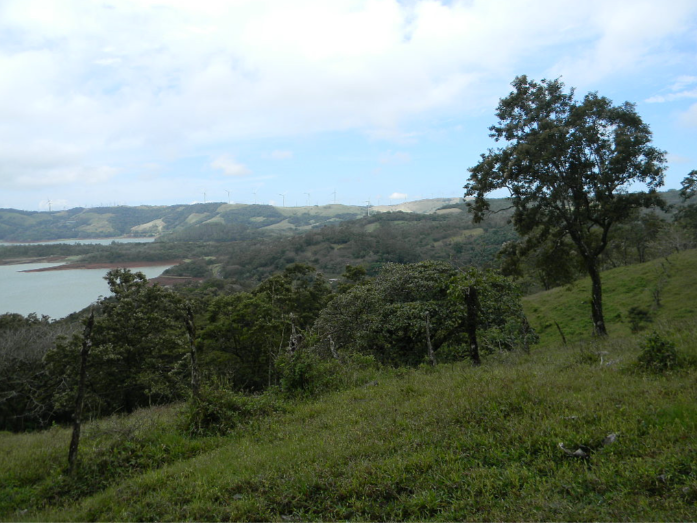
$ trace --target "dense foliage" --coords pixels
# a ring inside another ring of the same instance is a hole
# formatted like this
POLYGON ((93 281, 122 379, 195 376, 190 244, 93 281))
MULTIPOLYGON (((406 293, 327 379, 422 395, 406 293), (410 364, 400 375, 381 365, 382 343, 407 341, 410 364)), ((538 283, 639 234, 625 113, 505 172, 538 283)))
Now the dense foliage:
POLYGON ((521 347, 533 339, 531 331, 529 341, 526 337, 527 324, 521 308, 518 294, 510 281, 493 272, 473 269, 461 271, 444 262, 423 262, 411 265, 387 264, 376 278, 358 285, 336 298, 321 312, 316 325, 321 345, 327 353, 357 352, 373 356, 377 361, 392 365, 416 365, 428 361, 428 349, 429 344, 437 361, 454 361, 469 358, 469 336, 466 328, 469 318, 464 295, 467 289, 474 287, 478 290, 479 298, 476 321, 481 345, 489 352, 521 347))
MULTIPOLYGON (((367 278, 364 268, 348 266, 334 293, 328 281, 313 267, 294 263, 248 292, 191 295, 187 298, 157 284, 151 285, 142 273, 117 268, 106 275, 113 296, 100 300, 89 339, 91 346, 87 370, 86 415, 93 416, 132 411, 143 406, 167 403, 188 397, 191 371, 191 335, 186 322, 187 308, 197 309, 197 368, 206 383, 219 383, 234 391, 257 392, 276 386, 290 395, 321 389, 336 363, 325 363, 339 357, 345 363, 360 353, 382 364, 415 366, 423 362, 426 343, 441 361, 454 361, 469 357, 468 309, 464 305, 462 288, 476 286, 479 291, 478 324, 483 350, 506 350, 525 345, 531 340, 516 291, 509 281, 489 271, 462 271, 445 262, 424 262, 410 265, 387 264, 374 280, 367 278), (327 350, 327 340, 333 336, 339 354, 327 350)), ((44 425, 53 421, 69 421, 72 412, 79 373, 80 351, 84 341, 78 323, 63 320, 72 336, 47 336, 44 345, 35 344, 32 351, 24 351, 20 342, 6 343, 0 375, 5 376, 0 403, 1 427, 19 429, 44 425)), ((53 325, 46 319, 5 316, 0 331, 8 341, 19 328, 33 328, 27 342, 34 340, 40 328, 48 329, 53 325)))
MULTIPOLYGON (((113 296, 101 301, 100 310, 91 337, 92 347, 88 367, 89 382, 87 402, 89 412, 93 415, 102 415, 120 411, 128 412, 147 405, 167 403, 185 397, 188 384, 188 346, 182 300, 173 292, 158 285, 150 285, 142 273, 118 269, 108 272, 107 279, 113 296)), ((82 336, 76 334, 73 338, 58 343, 55 349, 48 352, 45 359, 49 375, 54 379, 52 401, 58 415, 70 413, 73 405, 79 362, 79 349, 82 344, 82 336)))
POLYGON ((580 101, 574 100, 574 91, 564 92, 564 84, 560 80, 534 82, 521 75, 512 82, 514 91, 500 101, 497 110, 498 123, 490 128, 491 136, 505 145, 482 155, 480 163, 471 168, 465 195, 476 197, 471 207, 476 220, 481 220, 491 205, 484 195, 498 189, 508 189, 514 207, 513 224, 523 239, 523 249, 536 249, 545 244, 562 244, 567 241, 573 246, 593 284, 591 307, 595 332, 600 335, 607 334, 602 305, 601 256, 610 242, 609 233, 616 225, 630 218, 635 209, 665 205, 656 191, 663 184, 666 154, 651 145, 652 134, 630 102, 615 107, 609 99, 590 92, 580 101), (648 192, 629 192, 630 187, 639 183, 646 185, 648 192))

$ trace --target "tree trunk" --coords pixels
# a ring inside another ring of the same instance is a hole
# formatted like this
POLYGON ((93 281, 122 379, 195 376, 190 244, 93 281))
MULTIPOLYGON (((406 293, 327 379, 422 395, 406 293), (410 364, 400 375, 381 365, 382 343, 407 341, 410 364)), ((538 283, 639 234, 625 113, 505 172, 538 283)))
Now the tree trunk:
POLYGON ((425 325, 426 329, 426 336, 428 355, 430 363, 433 367, 437 364, 431 340, 430 331, 430 316, 428 312, 426 314, 426 321, 425 325))
POLYGON ((563 345, 565 346, 567 345, 567 341, 563 332, 558 322, 554 321, 554 323, 560 334, 563 342, 563 345))
POLYGON ((607 332, 604 319, 602 301, 602 287, 600 273, 595 264, 589 262, 588 267, 588 271, 592 284, 591 312, 594 329, 594 334, 597 336, 607 336, 607 332))
POLYGON ((478 304, 477 288, 472 286, 467 288, 465 295, 466 301, 466 331, 468 336, 470 348, 470 357, 473 364, 477 366, 481 365, 477 336, 478 316, 477 318, 478 304))
POLYGON ((76 398, 75 409, 73 416, 73 430, 69 450, 68 462, 70 476, 76 472, 79 443, 81 430, 82 414, 84 404, 86 373, 88 357, 92 344, 91 336, 94 323, 94 313, 92 310, 84 330, 82 348, 80 354, 80 370, 78 386, 76 398))
POLYGON ((199 398, 200 384, 199 372, 197 360, 196 333, 193 310, 189 304, 187 304, 186 311, 186 327, 189 340, 190 348, 191 372, 191 384, 193 399, 198 400, 199 398))

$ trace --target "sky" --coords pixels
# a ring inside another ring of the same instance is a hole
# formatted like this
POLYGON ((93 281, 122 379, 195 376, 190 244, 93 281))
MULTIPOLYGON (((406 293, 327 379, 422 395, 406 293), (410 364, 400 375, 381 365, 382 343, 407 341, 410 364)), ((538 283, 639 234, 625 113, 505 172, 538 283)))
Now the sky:
POLYGON ((498 100, 510 93, 512 80, 523 73, 533 80, 559 78, 580 97, 593 90, 619 104, 630 100, 654 134, 654 144, 669 154, 665 188, 679 188, 681 179, 697 166, 697 1, 688 0, 111 0, 0 0, 0 207, 39 211, 111 205, 164 205, 200 202, 252 203, 293 206, 330 204, 383 205, 426 198, 462 196, 469 169, 495 142, 488 136, 498 100))

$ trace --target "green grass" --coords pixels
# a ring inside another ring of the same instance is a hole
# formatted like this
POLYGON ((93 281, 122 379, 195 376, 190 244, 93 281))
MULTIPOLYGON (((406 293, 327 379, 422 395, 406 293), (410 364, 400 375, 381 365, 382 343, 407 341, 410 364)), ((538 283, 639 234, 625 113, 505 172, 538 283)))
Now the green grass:
MULTIPOLYGON (((418 520, 694 520, 697 515, 697 446, 693 437, 697 426, 697 373, 693 367, 660 376, 638 372, 635 365, 643 336, 593 345, 577 344, 564 349, 541 349, 530 356, 511 354, 488 357, 481 369, 459 364, 412 370, 384 371, 375 382, 298 405, 287 414, 273 415, 224 439, 187 439, 174 430, 171 411, 163 414, 162 428, 144 430, 143 439, 179 448, 201 442, 201 447, 151 463, 150 468, 112 477, 105 489, 80 496, 56 479, 67 444, 67 432, 57 429, 45 433, 4 437, 14 450, 3 454, 3 486, 11 474, 26 503, 38 496, 55 508, 17 504, 3 515, 4 519, 60 520, 418 520), (572 451, 582 444, 595 449, 588 461, 569 458, 557 445, 561 442, 572 451), (602 365, 582 355, 598 348, 608 353, 602 365), (604 448, 600 443, 608 434, 617 434, 617 442, 604 448), (65 487, 63 491, 42 490, 42 482, 65 487)), ((682 354, 697 359, 697 328, 688 325, 660 332, 675 341, 682 354)), ((99 450, 87 450, 84 466, 93 471, 99 450)), ((131 418, 107 421, 118 434, 131 418)), ((119 450, 134 438, 119 438, 119 450)), ((139 419, 150 419, 148 412, 142 412, 139 419)))
MULTIPOLYGON (((603 304, 608 331, 611 336, 624 336, 630 333, 627 313, 630 307, 641 307, 650 312, 655 322, 676 321, 694 319, 697 315, 697 285, 694 278, 697 273, 697 250, 690 250, 642 264, 618 268, 603 273, 603 304), (656 304, 654 293, 659 290, 660 306, 656 304)), ((524 309, 532 325, 541 337, 541 343, 545 345, 561 343, 561 337, 554 322, 558 323, 568 341, 591 338, 592 328, 590 304, 591 290, 589 277, 569 285, 524 298, 524 309)))
POLYGON ((48 506, 62 506, 101 491, 108 486, 124 479, 167 464, 191 457, 218 446, 223 442, 222 438, 189 438, 177 428, 179 405, 141 410, 128 416, 118 416, 88 423, 83 428, 80 449, 81 468, 73 478, 67 475, 67 454, 71 430, 55 426, 44 432, 20 434, 0 433, 0 518, 13 520, 22 514, 48 506))
MULTIPOLYGON (((556 313, 568 307, 573 310, 556 318, 570 339, 567 346, 556 345, 551 334, 529 355, 514 353, 488 355, 479 369, 463 363, 413 369, 384 369, 371 375, 369 383, 290 405, 286 411, 266 415, 224 437, 192 438, 182 432, 178 407, 151 409, 86 425, 82 451, 83 465, 77 479, 64 474, 69 431, 58 427, 42 433, 16 435, 0 434, 0 519, 49 521, 310 520, 467 520, 670 521, 697 520, 697 325, 687 312, 697 301, 691 280, 697 261, 697 253, 689 252, 671 258, 671 271, 654 323, 647 332, 629 336, 627 324, 612 321, 610 339, 585 339, 584 323, 572 313, 584 284, 528 298, 525 306, 556 313), (637 363, 649 331, 676 345, 681 365, 663 374, 641 371, 637 363), (588 447, 589 459, 570 458, 559 446, 572 450, 588 447), (609 434, 617 435, 614 444, 602 445, 609 434)), ((607 307, 620 309, 653 299, 643 294, 658 262, 605 273, 607 307)))

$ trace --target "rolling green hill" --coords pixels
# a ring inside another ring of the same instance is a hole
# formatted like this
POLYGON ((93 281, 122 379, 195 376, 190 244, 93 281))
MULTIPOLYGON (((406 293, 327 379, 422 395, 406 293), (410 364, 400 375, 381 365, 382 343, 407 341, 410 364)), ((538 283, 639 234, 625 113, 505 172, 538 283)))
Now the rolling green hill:
MULTIPOLYGON (((459 198, 436 198, 390 206, 368 207, 335 204, 322 206, 278 207, 267 205, 226 204, 217 202, 191 205, 81 208, 50 212, 34 212, 0 208, 0 241, 43 241, 59 239, 102 238, 127 236, 148 237, 180 233, 197 227, 214 225, 225 226, 236 225, 238 229, 226 230, 227 235, 239 234, 240 226, 245 230, 272 232, 298 232, 322 225, 354 219, 372 213, 396 211, 423 213, 432 213, 446 205, 457 203, 459 198)), ((224 227, 215 229, 220 239, 238 239, 224 237, 224 227)), ((186 240, 193 239, 185 236, 186 240)))
POLYGON ((570 521, 689 520, 697 519, 697 404, 697 326, 693 320, 697 299, 693 277, 697 269, 697 251, 603 273, 611 337, 606 340, 583 339, 589 330, 585 282, 525 298, 532 323, 542 331, 543 344, 527 353, 489 354, 480 368, 462 363, 412 369, 349 367, 335 377, 335 391, 302 402, 268 395, 252 415, 226 436, 190 437, 182 429, 183 406, 143 410, 130 416, 92 422, 85 427, 82 470, 73 479, 63 474, 69 436, 67 428, 22 435, 0 434, 0 516, 3 520, 80 521, 208 520, 273 521, 320 520, 566 520, 570 521), (676 346, 682 366, 661 374, 642 371, 636 364, 646 342, 645 333, 629 334, 626 322, 619 321, 629 306, 647 307, 655 319, 649 328, 676 346), (555 342, 555 320, 567 336, 567 347, 555 342), (653 289, 661 280, 660 305, 655 311, 653 289))

